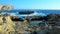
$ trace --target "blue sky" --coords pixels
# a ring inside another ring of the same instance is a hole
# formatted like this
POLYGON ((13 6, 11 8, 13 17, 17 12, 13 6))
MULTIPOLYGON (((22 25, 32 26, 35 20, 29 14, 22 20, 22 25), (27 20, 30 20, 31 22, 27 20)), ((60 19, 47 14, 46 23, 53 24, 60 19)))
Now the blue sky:
POLYGON ((15 9, 60 9, 60 0, 0 0, 0 4, 9 4, 15 7, 13 8, 15 9))

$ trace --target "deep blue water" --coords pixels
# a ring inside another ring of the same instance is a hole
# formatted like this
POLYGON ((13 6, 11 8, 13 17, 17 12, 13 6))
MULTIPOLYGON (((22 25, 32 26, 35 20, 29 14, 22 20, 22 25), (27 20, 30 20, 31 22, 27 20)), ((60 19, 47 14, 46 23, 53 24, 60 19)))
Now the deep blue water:
MULTIPOLYGON (((41 12, 47 14, 53 13, 54 14, 60 14, 60 10, 33 10, 39 13, 41 12)), ((12 13, 10 12, 15 13, 20 11, 22 10, 1 10, 0 12, 5 12, 9 13, 7 12, 12 13)))
POLYGON ((41 12, 47 14, 52 14, 50 13, 55 14, 60 14, 60 10, 36 10, 39 14, 41 12))
MULTIPOLYGON (((40 13, 40 15, 42 15, 46 14, 44 15, 53 14, 60 14, 60 10, 32 10, 38 13, 40 13), (42 13, 43 14, 41 14, 41 13, 42 13)), ((1 10, 0 12, 5 13, 3 12, 8 13, 9 13, 13 14, 14 12, 17 16, 17 12, 26 11, 24 10, 1 10)))

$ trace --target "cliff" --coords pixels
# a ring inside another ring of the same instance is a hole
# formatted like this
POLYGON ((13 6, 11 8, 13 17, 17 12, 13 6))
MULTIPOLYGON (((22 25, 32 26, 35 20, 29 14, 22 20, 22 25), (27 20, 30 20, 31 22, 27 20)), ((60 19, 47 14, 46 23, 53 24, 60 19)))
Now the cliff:
POLYGON ((14 9, 14 7, 10 5, 8 5, 0 4, 0 10, 10 10, 14 9))

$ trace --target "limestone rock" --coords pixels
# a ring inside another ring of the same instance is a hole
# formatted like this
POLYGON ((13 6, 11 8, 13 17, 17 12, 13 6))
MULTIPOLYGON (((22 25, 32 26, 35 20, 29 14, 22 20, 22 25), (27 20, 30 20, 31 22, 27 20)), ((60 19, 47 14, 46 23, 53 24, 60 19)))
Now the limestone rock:
POLYGON ((14 9, 14 7, 10 5, 8 5, 0 4, 0 10, 10 10, 14 9))

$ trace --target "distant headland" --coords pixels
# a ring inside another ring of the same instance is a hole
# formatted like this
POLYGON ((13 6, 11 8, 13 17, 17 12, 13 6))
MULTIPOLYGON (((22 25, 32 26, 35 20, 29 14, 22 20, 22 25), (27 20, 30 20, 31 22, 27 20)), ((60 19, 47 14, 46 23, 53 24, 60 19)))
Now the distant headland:
POLYGON ((4 4, 0 4, 0 10, 10 10, 14 9, 14 7, 10 5, 4 4))

